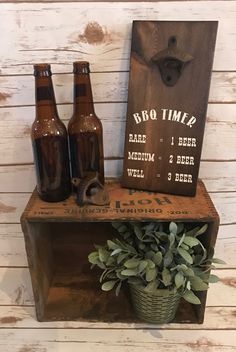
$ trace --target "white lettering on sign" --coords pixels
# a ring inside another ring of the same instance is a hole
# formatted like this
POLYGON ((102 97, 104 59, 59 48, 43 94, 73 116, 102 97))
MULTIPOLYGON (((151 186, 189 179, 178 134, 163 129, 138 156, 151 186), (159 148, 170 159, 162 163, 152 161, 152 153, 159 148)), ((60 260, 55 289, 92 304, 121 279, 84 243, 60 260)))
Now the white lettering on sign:
POLYGON ((196 138, 184 137, 179 137, 178 140, 178 146, 189 147, 196 147, 196 138))
POLYGON ((135 120, 136 124, 137 124, 143 121, 148 121, 150 117, 151 120, 157 120, 157 113, 155 109, 151 109, 151 111, 150 109, 148 113, 148 110, 143 110, 139 113, 134 113, 133 116, 135 120))
POLYGON ((175 173, 175 182, 188 183, 192 183, 192 176, 191 174, 175 173))
POLYGON ((194 157, 192 156, 183 156, 177 155, 176 159, 176 163, 179 164, 190 165, 194 165, 194 157))
POLYGON ((189 117, 189 114, 185 112, 169 109, 161 109, 162 111, 162 120, 166 120, 178 122, 186 125, 192 128, 193 124, 196 122, 196 118, 193 116, 189 117))
POLYGON ((142 169, 127 169, 128 176, 131 177, 140 178, 144 178, 144 173, 142 169))
POLYGON ((154 160, 155 154, 153 153, 136 152, 132 152, 128 151, 128 159, 131 160, 136 160, 143 161, 154 162, 154 160))
MULTIPOLYGON (((173 109, 163 108, 164 109, 160 109, 160 113, 162 116, 162 120, 172 121, 180 123, 190 127, 191 129, 197 120, 195 116, 190 116, 192 115, 186 112, 182 112, 181 110, 177 110, 173 109)), ((157 120, 158 116, 157 109, 153 108, 154 109, 144 110, 140 111, 142 112, 136 112, 132 114, 136 124, 150 120, 157 120)))
POLYGON ((130 132, 129 137, 129 142, 136 143, 146 143, 146 135, 140 134, 131 134, 130 132))

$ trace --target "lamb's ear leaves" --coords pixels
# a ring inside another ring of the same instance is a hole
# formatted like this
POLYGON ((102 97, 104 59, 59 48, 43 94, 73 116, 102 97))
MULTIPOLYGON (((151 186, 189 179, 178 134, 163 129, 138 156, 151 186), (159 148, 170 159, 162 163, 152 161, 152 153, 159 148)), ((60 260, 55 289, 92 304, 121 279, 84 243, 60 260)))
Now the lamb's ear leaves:
POLYGON ((221 264, 225 264, 227 263, 222 260, 218 258, 212 258, 211 261, 212 263, 221 264))
POLYGON ((147 268, 146 271, 146 281, 149 282, 150 282, 156 279, 157 274, 157 270, 155 266, 154 268, 147 268))
POLYGON ((175 284, 177 288, 177 289, 182 286, 183 286, 185 281, 184 276, 182 272, 178 272, 175 276, 175 284))
POLYGON ((162 280, 165 286, 169 286, 171 283, 171 276, 170 271, 166 268, 164 267, 163 271, 162 272, 162 280))
POLYGON ((218 276, 211 274, 210 273, 208 280, 209 283, 216 283, 220 280, 218 276))
POLYGON ((207 228, 208 228, 208 224, 203 225, 196 233, 195 236, 198 236, 206 232, 207 228))
POLYGON ((199 240, 197 238, 189 236, 185 236, 184 241, 183 239, 183 243, 184 243, 190 247, 193 247, 199 244, 199 240))
POLYGON ((131 259, 127 259, 129 260, 125 261, 124 265, 127 269, 131 269, 135 268, 139 265, 140 261, 140 260, 133 258, 131 259))
POLYGON ((180 248, 177 248, 178 253, 180 254, 183 259, 186 259, 184 260, 190 264, 193 264, 193 260, 191 256, 187 251, 182 248, 178 247, 180 248))
POLYGON ((98 259, 99 259, 99 255, 97 251, 93 251, 95 252, 91 252, 88 256, 88 259, 91 264, 96 264, 98 259))
POLYGON ((169 231, 175 235, 177 234, 178 228, 176 224, 177 223, 171 222, 169 226, 169 231))
POLYGON ((192 289, 196 291, 204 291, 208 289, 208 284, 203 281, 200 277, 196 276, 192 277, 190 277, 189 280, 190 280, 192 289))
POLYGON ((122 282, 123 281, 120 281, 116 288, 115 294, 117 295, 115 296, 118 296, 121 288, 122 282))
POLYGON ((110 291, 114 286, 116 282, 117 281, 112 280, 110 281, 106 281, 108 282, 103 283, 102 287, 101 287, 103 291, 110 291))
POLYGON ((183 298, 190 303, 195 304, 201 304, 201 302, 197 296, 192 292, 194 291, 188 290, 184 293, 183 298))

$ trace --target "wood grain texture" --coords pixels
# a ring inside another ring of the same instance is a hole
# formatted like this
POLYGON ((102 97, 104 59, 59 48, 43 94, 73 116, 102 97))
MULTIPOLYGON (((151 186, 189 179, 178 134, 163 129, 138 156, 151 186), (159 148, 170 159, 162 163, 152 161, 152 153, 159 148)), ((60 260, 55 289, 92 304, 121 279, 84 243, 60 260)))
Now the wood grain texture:
MULTIPOLYGON (((34 191, 22 216, 22 224, 30 222, 33 228, 29 231, 28 235, 32 236, 34 231, 33 226, 33 222, 36 229, 38 223, 56 222, 58 226, 60 222, 66 222, 69 226, 68 222, 110 222, 111 220, 118 221, 122 220, 127 221, 151 221, 156 219, 161 221, 206 222, 215 224, 214 230, 209 228, 210 236, 215 239, 219 221, 218 216, 210 197, 205 188, 203 182, 199 181, 197 185, 197 190, 196 197, 191 198, 187 197, 158 193, 145 192, 122 188, 119 182, 113 180, 106 183, 106 188, 109 194, 110 204, 104 207, 94 206, 87 205, 83 207, 77 207, 73 194, 67 199, 62 202, 52 203, 47 203, 41 200, 36 191, 34 191)), ((109 229, 110 233, 113 230, 109 229)))
POLYGON ((199 170, 208 98, 218 21, 134 21, 132 28, 132 37, 127 112, 122 183, 124 187, 163 192, 180 195, 195 196, 199 170), (183 135, 189 143, 182 143, 183 135), (141 136, 141 141, 137 140, 134 136, 141 136))
MULTIPOLYGON (((30 193, 5 193, 7 194, 2 193, 0 196, 0 223, 19 223, 20 216, 22 213, 30 197, 30 193)), ((219 212, 221 224, 231 224, 236 222, 236 216, 234 207, 236 200, 236 192, 228 192, 226 193, 213 193, 210 195, 213 202, 218 212, 219 212)))
MULTIPOLYGON (((91 73, 91 82, 93 91, 94 103, 115 102, 127 102, 128 80, 128 72, 119 71, 121 72, 97 72, 91 73)), ((32 75, 14 75, 9 76, 0 76, 0 107, 20 106, 29 105, 33 105, 35 101, 34 83, 34 79, 32 75)), ((235 103, 236 101, 235 95, 236 83, 236 72, 213 72, 211 81, 209 101, 211 103, 235 103)), ((55 89, 56 100, 58 104, 65 104, 72 103, 73 96, 72 92, 73 86, 73 75, 64 73, 65 74, 57 74, 53 75, 53 81, 55 89)))
MULTIPOLYGON (((0 328, 15 328, 19 329, 24 328, 24 329, 35 328, 43 329, 54 328, 67 329, 71 328, 82 329, 86 328, 93 329, 124 329, 128 330, 137 329, 152 329, 157 327, 146 323, 132 324, 117 323, 87 322, 78 321, 58 322, 38 322, 36 319, 34 307, 20 306, 2 306, 1 309, 0 328)), ((235 329, 235 315, 236 307, 206 307, 206 313, 204 323, 200 325, 198 324, 176 324, 178 323, 165 324, 158 326, 158 331, 159 330, 167 329, 170 330, 209 330, 213 329, 218 331, 228 329, 235 329)))
POLYGON ((214 70, 236 70, 236 64, 231 51, 235 51, 236 35, 235 15, 236 7, 235 1, 202 1, 176 2, 149 2, 129 3, 103 3, 72 2, 68 3, 38 3, 0 4, 1 8, 1 33, 4 33, 4 39, 1 44, 2 45, 1 58, 3 74, 31 73, 32 69, 29 63, 43 62, 48 61, 55 65, 55 71, 62 73, 66 66, 67 72, 71 72, 71 63, 76 60, 89 60, 96 71, 104 69, 108 71, 127 70, 129 66, 130 32, 132 19, 140 20, 144 19, 149 20, 219 20, 220 24, 216 48, 216 55, 214 65, 214 70), (63 27, 56 24, 63 18, 63 27), (37 36, 31 34, 37 32, 37 36), (27 21, 30 16, 31 21, 27 21))
POLYGON ((146 350, 150 352, 157 350, 157 345, 160 350, 166 352, 180 351, 187 352, 198 351, 221 352, 224 350, 228 352, 234 352, 236 344, 233 331, 229 330, 217 334, 213 331, 198 330, 193 333, 191 330, 184 330, 180 332, 174 330, 170 331, 162 330, 129 330, 122 329, 116 330, 102 330, 84 329, 80 330, 74 329, 67 329, 66 334, 64 330, 48 329, 18 329, 12 330, 8 329, 4 329, 1 335, 0 347, 4 346, 4 350, 8 352, 12 351, 17 352, 28 351, 32 352, 45 351, 50 352, 54 351, 61 352, 77 352, 78 348, 84 352, 90 352, 94 350, 107 352, 114 351, 134 352, 146 350), (5 346, 5 340, 9 342, 5 346))
MULTIPOLYGON (((214 64, 214 70, 227 72, 217 72, 217 80, 213 74, 211 92, 212 100, 220 103, 208 105, 208 120, 217 125, 207 125, 204 142, 203 155, 219 159, 216 163, 206 161, 201 163, 200 175, 204 178, 208 189, 214 191, 235 191, 235 162, 220 163, 221 160, 235 160, 235 118, 236 114, 235 95, 235 73, 236 67, 235 53, 236 47, 235 1, 203 1, 123 3, 75 2, 50 2, 38 1, 31 3, 27 0, 23 3, 11 1, 4 1, 0 5, 1 53, 1 74, 0 105, 5 107, 0 109, 1 137, 1 157, 5 165, 21 163, 24 158, 18 149, 22 147, 28 158, 30 145, 28 141, 29 129, 34 113, 34 107, 21 107, 24 101, 33 104, 32 99, 34 93, 29 86, 20 83, 22 75, 32 74, 32 63, 49 61, 55 73, 70 73, 72 69, 72 61, 80 59, 90 60, 93 74, 113 71, 118 73, 112 80, 118 76, 128 77, 131 24, 132 19, 201 20, 219 20, 219 27, 214 64), (221 145, 216 143, 210 152, 206 139, 209 133, 213 139, 221 141, 221 145), (11 106, 14 101, 21 106, 20 110, 11 106), (19 126, 18 135, 13 132, 13 126, 19 126), (10 147, 13 141, 11 132, 14 136, 14 142, 18 148, 10 147), (17 143, 24 138, 22 132, 25 127, 25 141, 17 143), (13 75, 10 82, 4 75, 13 75), (2 132, 7 133, 6 140, 2 132), (13 93, 14 100, 9 96, 13 93), (5 115, 6 110, 11 113, 5 115)), ((236 275, 230 270, 226 270, 224 284, 217 284, 208 295, 208 302, 223 304, 224 308, 207 307, 206 320, 199 333, 189 331, 191 327, 186 325, 186 331, 177 331, 174 339, 166 329, 163 343, 156 338, 154 345, 142 338, 144 342, 136 342, 140 333, 140 329, 133 335, 127 334, 120 344, 115 337, 111 343, 106 338, 98 343, 93 343, 83 335, 72 335, 68 330, 44 330, 35 335, 35 330, 27 330, 31 327, 50 327, 36 323, 33 307, 23 307, 24 320, 15 322, 19 327, 17 334, 14 329, 1 330, 0 350, 7 352, 77 352, 78 348, 84 351, 130 352, 147 350, 156 352, 157 346, 163 351, 200 352, 236 351, 230 340, 235 334, 235 308, 227 307, 235 296, 232 289, 236 275), (233 331, 207 332, 208 329, 234 329, 233 331), (217 309, 217 313, 212 316, 211 309, 217 309), (218 297, 218 286, 221 292, 218 297)), ((33 304, 28 268, 0 268, 0 276, 1 304, 33 304)), ((97 83, 94 93, 99 102, 95 107, 99 116, 111 121, 124 121, 126 109, 127 81, 117 79, 122 89, 122 95, 112 92, 98 93, 100 89, 97 83), (99 99, 121 99, 119 103, 103 104, 99 99)), ((1 192, 30 192, 34 183, 32 166, 18 165, 23 168, 18 171, 18 166, 3 166, 0 176, 1 192)), ((7 230, 1 234, 4 260, 11 264, 24 265, 23 247, 17 231, 10 227, 20 225, 2 224, 7 230), (12 238, 9 245, 7 234, 12 238)), ((1 194, 1 207, 0 222, 19 222, 19 216, 29 198, 29 194, 14 194, 1 194)), ((235 193, 212 195, 214 201, 222 216, 222 221, 228 223, 236 222, 235 211, 235 193)), ((59 105, 59 112, 66 121, 71 115, 72 86, 62 81, 72 82, 72 77, 68 80, 63 74, 62 79, 58 81, 63 87, 56 87, 57 96, 61 102, 69 101, 69 104, 59 105)), ((235 225, 221 226, 216 249, 218 255, 227 249, 227 259, 233 248, 230 237, 235 238, 235 225)), ((5 319, 6 327, 12 327, 14 319, 23 318, 17 307, 11 306, 1 307, 1 318, 5 319)), ((120 175, 122 160, 110 160, 109 164, 114 175, 120 175)), ((52 327, 72 327, 72 323, 53 323, 52 327)), ((100 328, 106 325, 93 325, 96 336, 100 336, 100 328)), ((123 138, 116 133, 113 142, 117 139, 123 143, 123 138)), ((117 89, 108 82, 110 89, 117 89)), ((73 327, 78 327, 79 323, 74 322, 73 327)), ((158 330, 152 333, 158 335, 158 330)), ((29 76, 28 81, 33 79, 29 76)), ((88 324, 87 328, 93 327, 88 324)))
MULTIPOLYGON (((211 192, 230 192, 235 190, 236 178, 236 162, 208 162, 202 161, 200 168, 200 177, 204 182, 208 191, 211 192)), ((31 165, 18 165, 0 166, 0 192, 8 193, 17 192, 32 192, 36 185, 34 165, 30 164, 31 165), (20 187, 19 184, 19 179, 20 181, 20 187)), ((123 160, 116 160, 105 160, 105 173, 107 177, 118 177, 121 175, 122 171, 123 160)))

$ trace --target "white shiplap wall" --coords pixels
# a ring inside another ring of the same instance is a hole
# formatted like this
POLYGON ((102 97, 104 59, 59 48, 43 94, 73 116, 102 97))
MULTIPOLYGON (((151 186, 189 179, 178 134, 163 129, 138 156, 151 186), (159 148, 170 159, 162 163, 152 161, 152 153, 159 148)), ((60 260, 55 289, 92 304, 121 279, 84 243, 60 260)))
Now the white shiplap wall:
POLYGON ((105 351, 129 352, 146 350, 153 351, 187 351, 236 351, 235 333, 236 325, 236 258, 236 70, 236 1, 119 2, 36 2, 0 2, 0 166, 0 352, 44 352, 105 351), (226 261, 227 265, 216 270, 222 281, 209 289, 205 321, 203 325, 181 325, 175 324, 149 329, 147 325, 103 324, 72 322, 39 323, 35 320, 34 305, 19 219, 35 183, 30 137, 30 127, 34 118, 34 80, 32 76, 32 63, 50 62, 54 73, 54 83, 60 116, 67 123, 72 111, 72 62, 76 60, 88 60, 91 64, 93 90, 96 110, 104 126, 106 175, 117 176, 121 174, 131 35, 131 25, 133 19, 168 20, 219 20, 219 25, 216 46, 200 174, 203 179, 220 215, 221 224, 215 253, 226 261))

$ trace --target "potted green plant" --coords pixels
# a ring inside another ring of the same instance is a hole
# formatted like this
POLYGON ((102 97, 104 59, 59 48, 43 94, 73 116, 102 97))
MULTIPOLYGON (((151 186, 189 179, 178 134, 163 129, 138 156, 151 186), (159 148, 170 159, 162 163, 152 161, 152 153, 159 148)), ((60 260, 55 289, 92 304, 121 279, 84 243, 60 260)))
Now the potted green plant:
POLYGON ((194 292, 207 290, 210 282, 218 282, 218 277, 210 274, 210 270, 214 268, 213 263, 222 263, 224 262, 213 257, 213 249, 207 251, 198 237, 206 232, 207 224, 192 227, 186 223, 136 222, 122 223, 114 222, 113 226, 118 232, 119 236, 112 240, 108 240, 104 246, 95 246, 96 250, 88 255, 88 259, 92 266, 98 266, 102 271, 100 281, 102 290, 108 291, 114 288, 117 296, 123 283, 128 283, 130 290, 132 303, 137 316, 141 319, 153 323, 166 323, 173 320, 181 297, 193 304, 202 304, 194 292))

